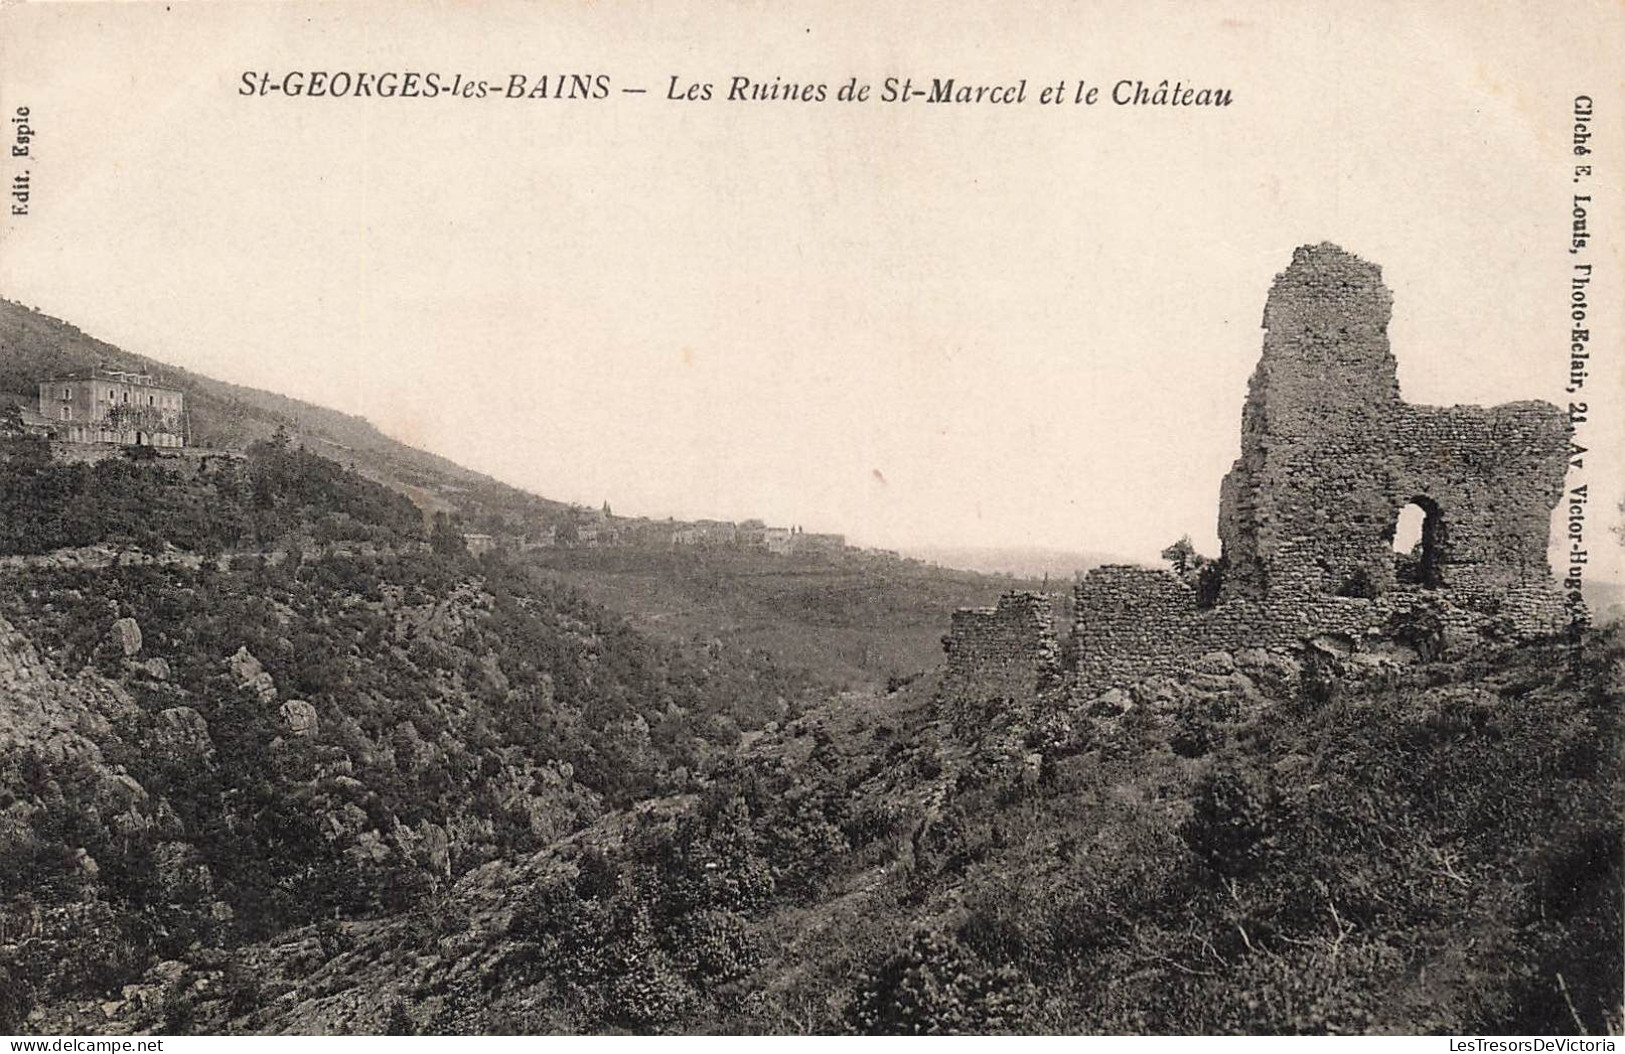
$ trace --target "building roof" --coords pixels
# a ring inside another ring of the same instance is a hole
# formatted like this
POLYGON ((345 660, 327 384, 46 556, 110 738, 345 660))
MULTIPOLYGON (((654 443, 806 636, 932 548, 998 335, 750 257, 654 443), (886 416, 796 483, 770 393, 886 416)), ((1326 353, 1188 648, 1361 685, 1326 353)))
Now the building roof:
POLYGON ((42 385, 68 381, 105 380, 119 383, 159 388, 179 393, 179 389, 167 384, 157 375, 142 371, 117 370, 102 366, 96 366, 72 371, 41 381, 42 385))

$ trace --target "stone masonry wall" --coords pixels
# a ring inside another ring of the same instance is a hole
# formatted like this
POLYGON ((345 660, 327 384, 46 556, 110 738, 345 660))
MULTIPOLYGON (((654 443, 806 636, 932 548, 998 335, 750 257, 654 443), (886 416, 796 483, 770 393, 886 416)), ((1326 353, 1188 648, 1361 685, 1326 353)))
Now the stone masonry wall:
POLYGON ((1044 593, 1013 592, 1003 595, 995 608, 961 609, 953 614, 949 634, 943 639, 947 660, 942 692, 956 721, 983 721, 992 710, 1011 705, 1025 706, 1035 703, 1042 692, 1060 682, 1061 668, 1050 608, 1051 598, 1044 593))
POLYGON ((1414 502, 1428 512, 1435 586, 1454 591, 1456 602, 1482 608, 1506 590, 1550 582, 1546 558, 1550 514, 1562 496, 1569 441, 1567 421, 1556 405, 1521 401, 1493 408, 1413 406, 1402 402, 1386 332, 1392 301, 1378 267, 1328 244, 1298 249, 1289 268, 1276 278, 1264 312, 1264 351, 1252 378, 1242 418, 1242 452, 1221 489, 1220 531, 1225 569, 1223 598, 1260 598, 1283 589, 1315 592, 1380 594, 1396 586, 1391 540, 1401 509, 1414 502))
POLYGON ((1561 632, 1570 617, 1561 595, 1537 587, 1507 591, 1493 615, 1456 605, 1436 591, 1412 586, 1398 587, 1372 600, 1306 592, 1272 594, 1267 600, 1234 599, 1200 609, 1194 589, 1171 571, 1110 564, 1090 571, 1076 587, 1074 695, 1083 698, 1154 675, 1173 675, 1193 667, 1201 657, 1213 651, 1236 652, 1249 647, 1294 652, 1313 639, 1336 639, 1356 650, 1374 638, 1385 639, 1396 623, 1425 609, 1451 642, 1492 637, 1508 640, 1561 632))
MULTIPOLYGON (((1528 400, 1491 408, 1413 406, 1402 401, 1387 332, 1393 299, 1376 266, 1325 243, 1300 248, 1273 286, 1263 314, 1264 346, 1243 408, 1241 455, 1222 482, 1219 518, 1222 576, 1217 604, 1202 608, 1193 586, 1173 572, 1121 565, 1096 567, 1076 587, 1074 694, 1080 697, 1156 674, 1177 674, 1210 652, 1260 648, 1292 650, 1318 638, 1338 638, 1353 648, 1420 617, 1449 639, 1519 640, 1560 633, 1585 613, 1570 611, 1546 563, 1550 516, 1562 496, 1569 452, 1568 422, 1556 405, 1528 400), (1402 580, 1393 546, 1398 517, 1412 503, 1425 511, 1424 544, 1402 580)), ((1032 702, 1054 680, 1055 644, 1046 602, 1037 594, 1008 594, 996 608, 959 611, 948 637, 944 697, 959 719, 970 719, 991 703, 1032 702)))

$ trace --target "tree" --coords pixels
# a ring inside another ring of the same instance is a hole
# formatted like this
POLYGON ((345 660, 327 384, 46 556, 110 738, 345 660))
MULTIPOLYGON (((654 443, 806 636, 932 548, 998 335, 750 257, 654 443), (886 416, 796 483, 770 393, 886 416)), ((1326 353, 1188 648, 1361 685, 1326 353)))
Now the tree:
POLYGON ((26 434, 20 407, 16 405, 0 407, 0 438, 15 438, 26 434))
POLYGON ((444 511, 435 513, 430 539, 432 552, 442 555, 466 554, 467 548, 462 534, 449 516, 444 511))
POLYGON ((0 1030, 12 1034, 22 1033, 24 1024, 33 1006, 33 994, 26 977, 21 976, 13 977, 5 967, 0 967, 0 1030))
POLYGON ((385 1025, 384 1034, 388 1036, 411 1036, 416 1034, 416 1029, 403 1003, 397 1000, 392 1004, 389 1016, 385 1025))
POLYGON ((1186 577, 1201 558, 1197 553, 1188 533, 1160 552, 1161 558, 1171 563, 1176 573, 1182 577, 1186 577))
POLYGON ((1175 573, 1196 591, 1198 606, 1210 607, 1217 602, 1222 578, 1222 563, 1197 553, 1188 533, 1160 552, 1162 559, 1169 561, 1175 573))

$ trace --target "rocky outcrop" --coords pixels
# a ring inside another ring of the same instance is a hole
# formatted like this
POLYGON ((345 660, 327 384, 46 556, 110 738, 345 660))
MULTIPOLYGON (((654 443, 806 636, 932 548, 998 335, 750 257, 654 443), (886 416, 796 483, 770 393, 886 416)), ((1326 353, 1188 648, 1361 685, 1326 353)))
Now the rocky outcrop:
POLYGON ((261 662, 244 646, 240 646, 238 650, 227 659, 227 665, 236 685, 240 689, 252 691, 268 702, 276 698, 277 692, 273 678, 264 668, 261 662))
POLYGON ((35 646, 8 621, 0 616, 0 754, 13 747, 31 747, 52 758, 81 757, 99 761, 102 753, 95 742, 110 733, 109 717, 135 713, 135 705, 123 689, 88 669, 75 678, 65 677, 37 652, 35 646))
POLYGON ((311 737, 317 734, 319 727, 317 711, 313 705, 303 700, 288 700, 279 707, 279 717, 289 734, 296 737, 311 737))
POLYGON ((109 636, 111 641, 120 649, 125 658, 132 658, 141 652, 143 644, 142 632, 135 618, 124 617, 116 620, 112 625, 109 636))
POLYGON ((157 715, 154 730, 154 747, 169 757, 176 760, 201 759, 206 757, 214 750, 206 722, 199 712, 189 706, 177 706, 160 711, 157 715))

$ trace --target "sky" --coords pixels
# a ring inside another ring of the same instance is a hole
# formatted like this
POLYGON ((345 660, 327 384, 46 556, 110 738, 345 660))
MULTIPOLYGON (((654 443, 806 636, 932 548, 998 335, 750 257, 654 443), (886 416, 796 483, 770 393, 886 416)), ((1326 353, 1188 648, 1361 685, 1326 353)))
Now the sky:
POLYGON ((0 9, 0 110, 30 107, 31 212, 0 227, 0 291, 124 347, 185 368, 364 415, 387 433, 551 498, 612 506, 621 515, 768 519, 882 546, 1044 546, 1148 557, 1183 533, 1215 555, 1218 483, 1238 452, 1240 415, 1270 282, 1300 244, 1330 240, 1381 265, 1396 302, 1390 334, 1405 398, 1434 405, 1539 398, 1566 403, 1572 99, 1583 92, 1603 99, 1593 258, 1613 275, 1597 292, 1588 479, 1614 500, 1593 503, 1590 530, 1603 537, 1625 473, 1618 283, 1621 149, 1617 8, 1506 3, 1463 17, 1454 4, 1045 4, 1010 13, 1000 4, 542 4, 18 5, 0 9), (880 87, 886 77, 1029 85, 1175 80, 1234 93, 1228 109, 725 101, 731 77, 880 87), (434 69, 506 85, 508 75, 607 74, 611 95, 603 100, 338 100, 239 95, 244 71, 434 69), (668 100, 671 78, 715 85, 710 101, 668 100))

